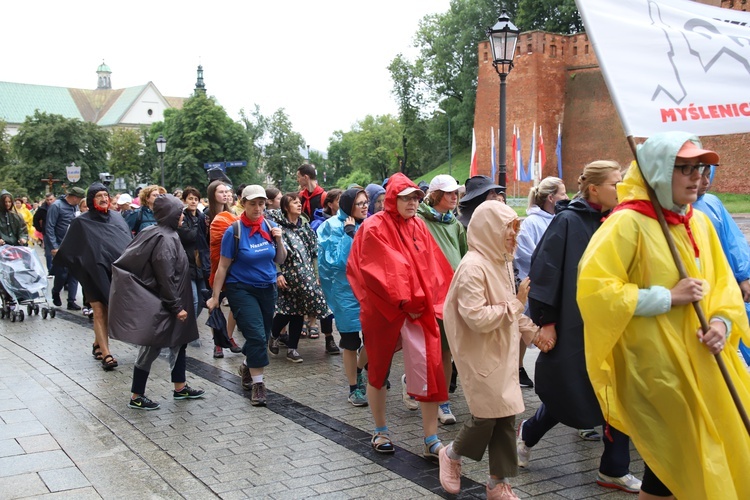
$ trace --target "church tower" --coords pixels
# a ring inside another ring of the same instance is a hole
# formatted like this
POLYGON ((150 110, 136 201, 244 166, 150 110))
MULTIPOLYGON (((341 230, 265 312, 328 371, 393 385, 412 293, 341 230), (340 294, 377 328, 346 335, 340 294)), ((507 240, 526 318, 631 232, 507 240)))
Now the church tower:
POLYGON ((197 80, 194 92, 197 96, 198 93, 206 94, 206 90, 203 75, 203 68, 200 64, 197 69, 197 80))
POLYGON ((110 77, 111 73, 111 70, 108 65, 105 64, 104 59, 101 65, 97 69, 98 81, 97 86, 97 90, 107 90, 111 89, 111 81, 110 77))

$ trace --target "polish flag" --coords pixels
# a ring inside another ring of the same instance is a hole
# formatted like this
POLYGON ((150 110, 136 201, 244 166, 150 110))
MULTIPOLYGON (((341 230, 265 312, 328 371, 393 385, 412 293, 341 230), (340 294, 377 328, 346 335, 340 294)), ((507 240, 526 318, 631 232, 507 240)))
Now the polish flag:
POLYGON ((470 177, 474 177, 474 176, 478 175, 477 156, 477 150, 475 134, 474 129, 472 129, 472 149, 471 154, 470 173, 470 177))
POLYGON ((513 128, 512 147, 514 178, 517 182, 520 178, 518 168, 517 153, 516 155, 517 146, 517 142, 516 127, 514 124, 513 128))
POLYGON ((539 161, 538 172, 539 178, 541 181, 543 169, 546 164, 546 153, 544 147, 542 131, 542 126, 540 126, 539 145, 539 161))
POLYGON ((497 168, 496 161, 495 138, 494 131, 494 127, 491 127, 491 177, 494 183, 496 180, 496 172, 497 168))

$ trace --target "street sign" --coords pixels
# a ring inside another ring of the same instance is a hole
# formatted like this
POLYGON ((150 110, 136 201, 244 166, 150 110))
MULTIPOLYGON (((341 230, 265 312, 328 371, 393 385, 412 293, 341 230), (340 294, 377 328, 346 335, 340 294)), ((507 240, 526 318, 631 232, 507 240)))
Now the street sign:
POLYGON ((223 162, 211 162, 209 163, 204 163, 204 169, 209 170, 207 169, 216 168, 226 169, 226 164, 223 162))
POLYGON ((226 162, 226 167, 243 167, 247 166, 247 162, 245 161, 228 161, 230 162, 226 162))
POLYGON ((66 167, 67 178, 71 183, 75 183, 79 181, 81 177, 81 167, 77 166, 72 162, 71 165, 66 167))

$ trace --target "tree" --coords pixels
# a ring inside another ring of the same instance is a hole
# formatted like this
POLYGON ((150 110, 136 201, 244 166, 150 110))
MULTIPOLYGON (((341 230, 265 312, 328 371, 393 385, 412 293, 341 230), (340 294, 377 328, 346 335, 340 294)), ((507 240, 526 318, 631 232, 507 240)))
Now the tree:
POLYGON ((564 34, 571 34, 585 31, 582 21, 574 0, 518 0, 518 12, 515 24, 523 31, 540 30, 564 34))
POLYGON ((141 154, 143 149, 142 136, 140 131, 132 129, 116 129, 111 132, 110 147, 109 173, 116 178, 124 178, 128 186, 134 186, 140 181, 142 167, 141 154))
POLYGON ((144 160, 148 162, 145 166, 153 165, 150 169, 152 182, 160 182, 159 159, 156 155, 156 139, 161 132, 167 141, 167 146, 164 158, 166 189, 170 190, 190 184, 202 191, 207 187, 207 178, 203 164, 220 161, 248 161, 250 154, 250 143, 243 125, 230 119, 224 108, 216 103, 214 98, 197 93, 185 101, 182 110, 172 108, 165 110, 164 122, 153 123, 146 138, 144 136, 145 151, 144 160))
POLYGON ((402 145, 402 135, 399 131, 398 121, 390 115, 383 115, 375 117, 368 115, 365 119, 355 124, 350 134, 352 164, 356 165, 358 169, 369 173, 371 179, 378 181, 401 169, 398 161, 402 145))
POLYGON ((348 139, 349 135, 340 130, 333 133, 329 140, 329 144, 327 152, 328 158, 328 168, 329 182, 333 184, 337 184, 339 179, 346 177, 352 172, 351 149, 350 141, 348 139))
POLYGON ((33 195, 40 195, 45 191, 41 180, 50 174, 59 179, 66 179, 66 166, 74 163, 81 168, 81 180, 75 183, 85 189, 91 182, 98 179, 98 174, 106 170, 110 133, 94 124, 53 114, 44 113, 37 110, 33 116, 29 116, 19 128, 18 134, 11 139, 11 149, 19 163, 11 166, 9 173, 33 195))
POLYGON ((304 162, 305 158, 301 153, 306 144, 301 135, 293 130, 291 122, 284 109, 280 108, 273 114, 268 123, 268 131, 270 143, 265 146, 265 172, 272 183, 284 191, 297 190, 296 175, 296 169, 304 162))

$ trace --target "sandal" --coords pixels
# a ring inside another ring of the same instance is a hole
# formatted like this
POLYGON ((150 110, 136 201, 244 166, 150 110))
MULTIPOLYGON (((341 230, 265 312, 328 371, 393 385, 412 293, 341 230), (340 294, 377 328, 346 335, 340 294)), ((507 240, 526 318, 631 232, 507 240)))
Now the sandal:
POLYGON ((395 452, 395 448, 389 436, 389 432, 374 432, 371 439, 371 446, 376 452, 386 454, 390 454, 395 452))
POLYGON ((311 339, 318 339, 320 335, 319 333, 319 329, 317 327, 313 326, 308 326, 308 337, 311 339))
POLYGON ((300 338, 307 338, 308 336, 307 327, 308 323, 306 321, 303 325, 300 335, 300 338))
POLYGON ((118 366, 118 362, 111 354, 107 354, 102 360, 102 367, 105 371, 109 371, 117 367, 118 366))
POLYGON ((603 438, 596 429, 592 428, 588 429, 579 429, 579 435, 581 439, 588 441, 599 441, 603 438))
POLYGON ((100 350, 100 346, 97 344, 95 342, 92 346, 92 356, 97 360, 102 360, 102 353, 100 350))

